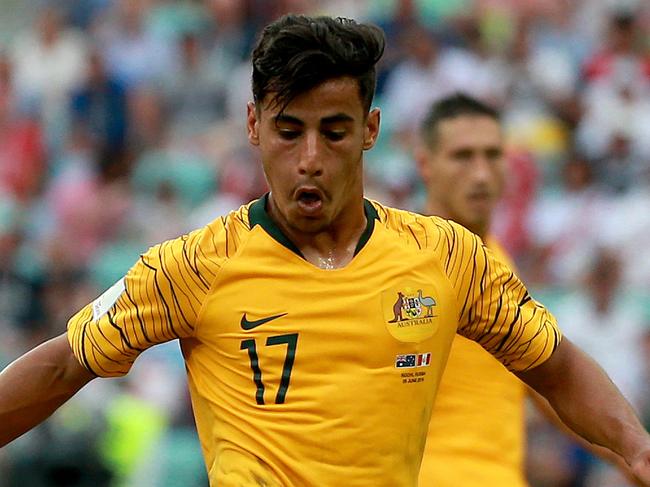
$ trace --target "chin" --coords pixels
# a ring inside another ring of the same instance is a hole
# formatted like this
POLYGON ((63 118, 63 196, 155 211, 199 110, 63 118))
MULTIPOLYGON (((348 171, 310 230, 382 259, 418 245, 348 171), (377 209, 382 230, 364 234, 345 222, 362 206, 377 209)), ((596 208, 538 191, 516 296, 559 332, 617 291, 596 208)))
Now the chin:
POLYGON ((302 233, 307 234, 317 234, 322 232, 326 230, 329 226, 328 222, 323 219, 310 219, 302 218, 294 222, 294 228, 302 233))

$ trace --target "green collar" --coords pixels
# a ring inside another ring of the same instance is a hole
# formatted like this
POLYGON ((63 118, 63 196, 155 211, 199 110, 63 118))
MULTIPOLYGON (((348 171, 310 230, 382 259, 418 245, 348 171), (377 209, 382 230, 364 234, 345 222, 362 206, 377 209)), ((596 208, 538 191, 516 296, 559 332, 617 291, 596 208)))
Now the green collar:
MULTIPOLYGON (((305 258, 297 247, 280 229, 270 217, 266 210, 269 194, 269 192, 259 199, 251 203, 249 210, 249 225, 251 229, 256 225, 260 225, 269 235, 279 243, 298 255, 303 258, 305 258)), ((374 228, 375 220, 380 218, 375 208, 368 200, 364 198, 364 210, 367 221, 367 225, 359 240, 355 249, 354 255, 358 254, 371 237, 374 228)))

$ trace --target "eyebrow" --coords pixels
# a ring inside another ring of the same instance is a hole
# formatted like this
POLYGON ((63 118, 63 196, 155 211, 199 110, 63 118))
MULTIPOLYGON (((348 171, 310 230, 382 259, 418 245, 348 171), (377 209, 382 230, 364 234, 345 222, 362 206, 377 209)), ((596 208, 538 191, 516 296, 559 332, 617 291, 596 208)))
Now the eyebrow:
POLYGON ((275 125, 279 124, 280 123, 286 123, 303 126, 304 122, 298 118, 289 115, 283 114, 279 114, 271 118, 273 119, 275 125))
MULTIPOLYGON (((320 124, 324 125, 341 122, 350 122, 354 121, 354 118, 344 113, 338 113, 331 116, 325 117, 320 120, 320 124)), ((296 117, 290 115, 284 114, 279 114, 273 117, 274 122, 276 125, 280 123, 287 123, 295 125, 303 126, 306 124, 302 120, 296 117)))
POLYGON ((344 113, 340 113, 321 119, 321 124, 330 124, 340 122, 353 122, 354 118, 344 113))

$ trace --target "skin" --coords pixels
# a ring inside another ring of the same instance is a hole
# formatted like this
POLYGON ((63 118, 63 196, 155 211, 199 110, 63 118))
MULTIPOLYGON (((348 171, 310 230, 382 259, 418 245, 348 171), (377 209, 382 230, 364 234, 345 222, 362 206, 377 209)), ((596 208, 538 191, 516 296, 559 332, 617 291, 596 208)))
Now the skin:
POLYGON ((487 236, 493 211, 503 192, 505 180, 505 166, 503 133, 497 120, 485 115, 460 115, 453 118, 442 120, 438 125, 435 143, 421 147, 416 156, 420 172, 427 188, 427 212, 458 222, 483 238, 487 236))
POLYGON ((623 471, 634 478, 637 485, 650 487, 650 438, 631 407, 605 373, 595 362, 565 337, 551 357, 547 361, 531 370, 515 374, 523 381, 547 400, 564 424, 591 444, 608 449, 621 457, 627 466, 623 471))
POLYGON ((366 226, 366 220, 363 207, 363 152, 374 146, 379 131, 380 113, 378 108, 367 113, 363 106, 357 81, 352 78, 344 77, 329 80, 294 98, 281 113, 271 93, 257 105, 248 103, 248 142, 259 148, 263 167, 271 192, 268 211, 271 217, 300 250, 308 261, 320 266, 325 260, 335 268, 344 266, 352 259, 355 247, 366 226), (299 197, 302 190, 318 194, 321 202, 311 205, 302 204, 299 197))
POLYGON ((82 367, 73 354, 65 333, 38 346, 11 364, 0 373, 0 447, 21 435, 47 418, 95 376, 82 367))

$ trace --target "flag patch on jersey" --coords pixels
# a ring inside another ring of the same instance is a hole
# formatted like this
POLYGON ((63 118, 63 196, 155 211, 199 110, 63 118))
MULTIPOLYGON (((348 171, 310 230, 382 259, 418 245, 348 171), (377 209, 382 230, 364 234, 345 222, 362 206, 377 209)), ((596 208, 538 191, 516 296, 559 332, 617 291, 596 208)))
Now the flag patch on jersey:
POLYGON ((431 361, 431 353, 421 353, 423 354, 418 354, 417 359, 417 367, 429 366, 431 361))
POLYGON ((396 356, 395 365, 396 368, 411 368, 429 366, 431 362, 431 352, 416 354, 404 354, 396 356))

